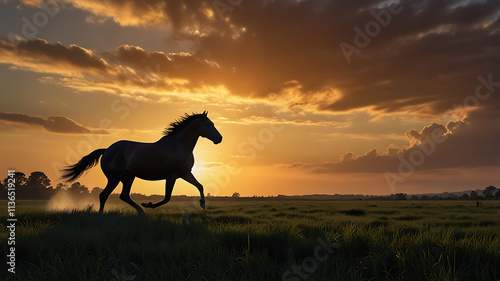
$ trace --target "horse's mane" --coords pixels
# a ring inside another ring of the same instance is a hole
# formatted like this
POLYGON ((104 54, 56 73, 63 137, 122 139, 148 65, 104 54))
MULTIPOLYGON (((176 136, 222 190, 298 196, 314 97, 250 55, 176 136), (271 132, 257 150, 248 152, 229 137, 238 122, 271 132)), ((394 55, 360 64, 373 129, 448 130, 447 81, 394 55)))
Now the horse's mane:
POLYGON ((163 132, 164 136, 174 135, 183 130, 185 127, 198 118, 202 116, 207 116, 206 112, 202 113, 193 113, 190 115, 186 113, 178 119, 177 119, 173 122, 167 127, 165 129, 163 132))

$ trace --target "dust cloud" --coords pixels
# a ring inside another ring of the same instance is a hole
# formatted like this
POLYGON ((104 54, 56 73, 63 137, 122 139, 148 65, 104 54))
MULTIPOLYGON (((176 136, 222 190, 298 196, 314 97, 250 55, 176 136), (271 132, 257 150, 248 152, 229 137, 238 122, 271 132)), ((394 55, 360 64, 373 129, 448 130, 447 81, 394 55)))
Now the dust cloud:
POLYGON ((46 206, 46 210, 51 211, 62 211, 83 210, 88 209, 91 205, 93 210, 96 210, 96 205, 98 209, 99 204, 98 200, 92 196, 88 195, 83 195, 76 194, 63 190, 57 192, 54 196, 49 199, 46 206))

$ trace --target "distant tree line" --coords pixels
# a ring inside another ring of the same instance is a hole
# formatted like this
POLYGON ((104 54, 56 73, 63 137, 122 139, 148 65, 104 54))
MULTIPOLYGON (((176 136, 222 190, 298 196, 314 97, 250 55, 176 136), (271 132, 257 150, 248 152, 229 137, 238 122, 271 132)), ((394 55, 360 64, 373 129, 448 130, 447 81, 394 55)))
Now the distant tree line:
MULTIPOLYGON (((23 172, 16 172, 14 176, 16 190, 16 198, 19 199, 31 200, 36 199, 48 199, 55 195, 58 191, 64 190, 76 195, 98 195, 102 190, 100 187, 95 187, 91 190, 87 187, 79 182, 75 182, 70 185, 59 183, 53 188, 51 181, 46 174, 40 171, 36 171, 31 173, 28 178, 23 172)), ((0 181, 0 188, 4 191, 3 194, 2 199, 6 197, 6 192, 8 184, 8 176, 6 178, 0 181)))
POLYGON ((419 196, 415 195, 408 196, 407 194, 401 193, 392 194, 390 199, 397 200, 408 200, 406 199, 413 200, 489 200, 493 199, 498 200, 500 199, 500 189, 498 189, 494 186, 488 186, 479 194, 475 191, 471 191, 469 194, 465 193, 460 196, 450 193, 436 194, 431 196, 423 195, 419 196))
MULTIPOLYGON (((84 196, 98 196, 103 189, 99 187, 89 188, 79 182, 75 182, 71 184, 58 183, 54 188, 51 181, 46 174, 40 171, 34 171, 27 177, 23 172, 15 172, 16 198, 22 200, 49 199, 60 191, 65 191, 75 195, 84 196)), ((405 193, 398 193, 387 196, 380 196, 360 195, 356 200, 457 200, 483 200, 500 199, 500 190, 493 186, 488 186, 479 194, 475 191, 471 191, 469 194, 465 193, 460 196, 450 193, 437 194, 432 196, 423 195, 421 196, 413 195, 409 196, 405 193)), ((290 199, 305 199, 316 195, 292 196, 279 195, 275 197, 271 196, 266 197, 262 196, 244 197, 256 200, 261 199, 279 199, 283 200, 290 199)), ((320 196, 314 199, 328 199, 331 197, 337 200, 352 200, 354 195, 339 195, 330 195, 320 196)), ((5 199, 7 196, 8 176, 0 182, 0 189, 2 193, 1 199, 5 199)), ((131 197, 144 199, 154 197, 162 198, 161 196, 155 195, 147 196, 142 194, 132 193, 131 197)), ((217 198, 235 198, 233 199, 241 198, 239 192, 234 192, 231 197, 217 196, 217 198)), ((178 195, 179 199, 187 199, 191 196, 178 195)), ((208 194, 207 197, 215 198, 208 194)), ((115 197, 113 193, 111 198, 115 197)))

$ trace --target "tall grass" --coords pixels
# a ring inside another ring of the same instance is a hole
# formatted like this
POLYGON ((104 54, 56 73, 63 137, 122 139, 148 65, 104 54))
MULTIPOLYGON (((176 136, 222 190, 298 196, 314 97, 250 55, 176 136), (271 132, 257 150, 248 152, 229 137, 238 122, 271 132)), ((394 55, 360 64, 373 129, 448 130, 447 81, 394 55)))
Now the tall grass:
MULTIPOLYGON (((165 207, 150 211, 147 217, 139 217, 129 208, 117 202, 113 211, 100 215, 90 209, 70 212, 46 212, 39 202, 20 202, 19 206, 16 248, 17 274, 10 274, 3 268, 0 276, 9 280, 220 280, 485 280, 500 280, 500 202, 485 202, 485 208, 476 208, 469 202, 290 202, 207 202, 208 209, 189 213, 181 212, 183 203, 171 203, 165 207), (336 245, 325 261, 314 260, 316 248, 321 246, 317 238, 336 245), (293 269, 300 270, 301 274, 295 274, 293 269)), ((3 256, 7 256, 7 243, 2 235, 3 256)))

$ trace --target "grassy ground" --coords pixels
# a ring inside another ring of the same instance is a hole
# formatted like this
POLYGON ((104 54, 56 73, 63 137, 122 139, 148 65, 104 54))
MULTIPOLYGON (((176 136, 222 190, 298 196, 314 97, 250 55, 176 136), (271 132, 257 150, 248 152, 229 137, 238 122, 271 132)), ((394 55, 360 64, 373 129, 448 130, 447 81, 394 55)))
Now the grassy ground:
MULTIPOLYGON (((0 277, 11 280, 236 280, 449 280, 500 280, 500 201, 485 201, 482 208, 476 208, 474 201, 430 201, 372 202, 362 201, 324 202, 318 201, 207 202, 207 210, 202 210, 190 203, 171 203, 154 210, 148 210, 148 217, 138 217, 127 205, 114 201, 105 207, 113 210, 101 216, 90 210, 67 212, 46 212, 44 202, 30 201, 17 201, 16 274, 9 274, 2 261, 0 277)), ((6 214, 2 212, 2 233, 3 257, 7 256, 6 230, 5 226, 6 214)))

